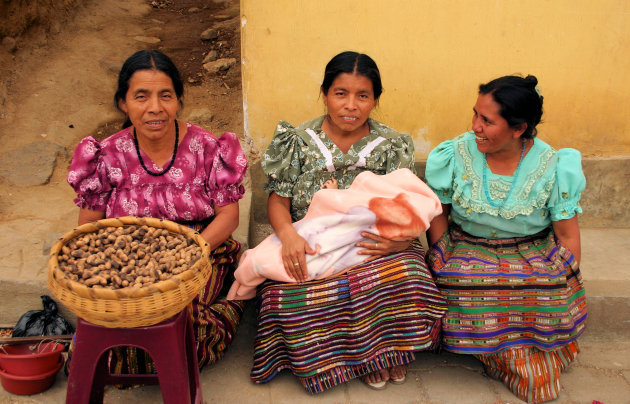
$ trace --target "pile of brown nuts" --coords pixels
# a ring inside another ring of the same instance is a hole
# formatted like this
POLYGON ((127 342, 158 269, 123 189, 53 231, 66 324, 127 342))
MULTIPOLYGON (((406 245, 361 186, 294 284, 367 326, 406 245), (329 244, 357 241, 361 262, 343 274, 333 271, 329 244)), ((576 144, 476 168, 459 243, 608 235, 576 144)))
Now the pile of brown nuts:
POLYGON ((82 283, 89 287, 97 286, 112 289, 144 286, 167 279, 188 269, 201 258, 202 250, 192 238, 154 227, 130 225, 121 227, 107 227, 71 240, 63 246, 58 256, 59 267, 69 279, 82 283))

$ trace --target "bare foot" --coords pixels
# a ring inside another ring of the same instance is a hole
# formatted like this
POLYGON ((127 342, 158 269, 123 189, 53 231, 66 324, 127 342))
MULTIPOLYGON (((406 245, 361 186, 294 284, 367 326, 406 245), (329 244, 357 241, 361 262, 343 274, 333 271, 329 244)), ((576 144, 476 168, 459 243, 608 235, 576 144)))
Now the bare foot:
POLYGON ((322 188, 325 189, 338 189, 338 184, 337 180, 333 177, 331 177, 331 179, 326 181, 323 185, 322 188))
POLYGON ((405 365, 396 365, 389 369, 390 381, 395 384, 401 384, 405 382, 407 371, 407 366, 405 365))
POLYGON ((370 387, 374 389, 380 390, 385 388, 388 381, 390 377, 388 369, 382 369, 371 373, 362 377, 361 380, 365 383, 370 387))

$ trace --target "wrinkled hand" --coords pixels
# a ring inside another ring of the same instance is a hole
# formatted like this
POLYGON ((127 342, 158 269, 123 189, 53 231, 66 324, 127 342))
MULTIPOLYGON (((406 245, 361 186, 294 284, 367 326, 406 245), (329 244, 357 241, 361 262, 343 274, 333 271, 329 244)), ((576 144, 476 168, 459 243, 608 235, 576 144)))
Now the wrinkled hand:
POLYGON ((282 259, 285 270, 289 276, 299 282, 305 281, 307 277, 307 270, 305 254, 313 255, 317 252, 310 247, 304 238, 295 233, 295 237, 291 237, 282 241, 282 259))
POLYGON ((362 237, 372 240, 367 242, 360 242, 356 244, 356 246, 365 248, 365 250, 360 250, 357 254, 366 255, 371 255, 367 258, 363 262, 369 262, 387 255, 405 250, 410 246, 411 240, 398 241, 390 240, 375 234, 366 232, 362 232, 362 237))

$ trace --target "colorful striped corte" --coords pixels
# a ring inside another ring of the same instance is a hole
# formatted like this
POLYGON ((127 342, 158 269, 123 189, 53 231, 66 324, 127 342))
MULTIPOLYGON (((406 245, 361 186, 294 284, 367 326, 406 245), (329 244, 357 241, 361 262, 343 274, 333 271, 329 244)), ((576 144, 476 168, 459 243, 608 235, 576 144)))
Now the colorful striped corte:
POLYGON ((454 228, 434 245, 427 258, 438 287, 447 300, 448 311, 443 321, 443 348, 456 353, 493 354, 510 347, 534 347, 546 351, 555 350, 573 341, 584 331, 587 317, 585 295, 580 272, 572 254, 548 231, 527 237, 497 240, 473 237, 454 228))
POLYGON ((432 349, 437 345, 440 329, 440 320, 446 309, 444 298, 439 293, 424 262, 424 252, 419 242, 415 242, 403 252, 353 267, 345 274, 331 278, 299 284, 291 284, 267 281, 259 290, 261 302, 255 346, 254 361, 251 377, 255 383, 267 383, 283 369, 290 369, 310 393, 316 393, 377 370, 411 362, 414 358, 413 351, 432 349))
POLYGON ((473 237, 454 226, 430 249, 427 259, 437 284, 447 301, 448 311, 443 320, 443 349, 456 353, 473 354, 481 360, 487 373, 502 382, 520 398, 531 404, 557 399, 560 390, 559 376, 580 351, 576 340, 585 329, 587 315, 584 289, 580 272, 575 259, 550 230, 526 237, 498 240, 473 237))
POLYGON ((541 351, 534 347, 506 349, 497 354, 491 355, 475 355, 483 363, 485 371, 492 377, 502 382, 517 396, 528 403, 535 404, 553 400, 559 397, 561 388, 559 378, 561 373, 575 358, 579 351, 578 341, 574 341, 553 351, 541 351))

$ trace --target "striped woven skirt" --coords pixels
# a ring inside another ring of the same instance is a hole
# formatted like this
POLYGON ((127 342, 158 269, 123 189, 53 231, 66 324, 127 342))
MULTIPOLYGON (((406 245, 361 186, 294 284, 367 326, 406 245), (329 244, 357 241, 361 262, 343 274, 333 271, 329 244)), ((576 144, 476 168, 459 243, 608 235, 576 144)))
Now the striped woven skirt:
POLYGON ((579 350, 576 340, 585 329, 587 314, 584 288, 577 262, 569 250, 548 230, 531 236, 498 240, 474 237, 454 226, 428 251, 427 260, 438 287, 447 300, 448 310, 443 320, 442 348, 449 351, 464 354, 475 354, 483 363, 487 373, 501 380, 522 399, 531 402, 540 402, 556 398, 559 391, 559 374, 573 359, 579 350))
POLYGON ((578 341, 572 341, 566 345, 553 351, 541 351, 535 347, 513 348, 506 349, 496 354, 488 355, 475 355, 482 363, 487 374, 503 383, 520 399, 532 404, 545 402, 558 398, 561 389, 560 382, 560 374, 574 359, 579 351, 578 341))
POLYGON ((438 291, 424 262, 424 250, 419 242, 414 242, 407 250, 367 263, 357 265, 344 274, 331 278, 299 284, 268 281, 259 288, 260 305, 253 366, 251 373, 252 380, 257 383, 267 383, 283 369, 290 370, 310 393, 318 393, 337 385, 378 370, 406 364, 414 360, 414 351, 433 349, 438 344, 441 318, 446 310, 445 301, 438 291))
MULTIPOLYGON (((211 275, 203 290, 193 300, 188 306, 193 324, 199 367, 214 363, 222 357, 233 339, 244 308, 244 301, 228 301, 225 297, 227 290, 223 288, 225 283, 228 288, 231 283, 230 277, 235 268, 241 246, 237 241, 230 238, 212 252, 213 261, 211 275)), ((109 363, 110 371, 115 374, 144 374, 155 373, 156 369, 151 359, 144 350, 133 347, 120 347, 110 350, 109 363)), ((73 353, 71 345, 69 355, 73 353)), ((65 371, 69 370, 68 364, 65 371)))
POLYGON ((587 316, 584 290, 580 272, 573 255, 559 242, 551 230, 527 237, 495 240, 475 237, 467 234, 456 228, 452 228, 430 249, 427 259, 437 285, 447 301, 448 311, 443 321, 443 348, 456 353, 492 354, 506 348, 532 346, 545 351, 557 349, 576 339, 584 331, 587 316))

